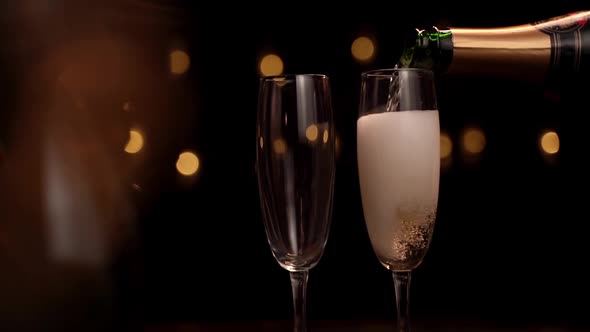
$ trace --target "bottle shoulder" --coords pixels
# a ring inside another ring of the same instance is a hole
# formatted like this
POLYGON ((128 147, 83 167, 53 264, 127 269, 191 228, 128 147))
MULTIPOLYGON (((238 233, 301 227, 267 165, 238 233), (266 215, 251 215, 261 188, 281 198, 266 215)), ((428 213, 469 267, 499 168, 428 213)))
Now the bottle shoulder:
POLYGON ((405 33, 403 49, 398 65, 404 67, 415 67, 437 71, 444 71, 444 67, 448 64, 452 55, 452 32, 447 28, 441 28, 433 26, 426 28, 415 28, 405 33))

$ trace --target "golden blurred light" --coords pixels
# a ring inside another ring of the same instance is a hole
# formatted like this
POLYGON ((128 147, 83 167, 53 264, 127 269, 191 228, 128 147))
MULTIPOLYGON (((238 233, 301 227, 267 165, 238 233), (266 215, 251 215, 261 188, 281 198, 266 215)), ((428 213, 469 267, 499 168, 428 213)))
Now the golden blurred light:
POLYGON ((264 146, 264 142, 263 137, 259 137, 259 143, 261 150, 264 146))
POLYGON ((329 138, 329 134, 328 129, 324 129, 323 138, 323 143, 327 143, 329 138))
POLYGON ((311 142, 313 142, 317 140, 318 138, 318 129, 317 125, 313 124, 311 124, 311 125, 307 127, 305 134, 307 139, 311 142))
POLYGON ((548 154, 555 154, 559 151, 560 145, 559 137, 557 133, 554 131, 548 131, 543 134, 540 141, 541 147, 543 151, 544 152, 548 154))
POLYGON ((190 65, 190 57, 185 51, 176 49, 178 50, 173 50, 170 54, 170 70, 172 74, 179 75, 183 74, 189 69, 190 65))
POLYGON ((199 168, 199 159, 195 153, 189 151, 185 151, 180 154, 176 163, 176 167, 179 173, 186 176, 190 176, 195 174, 199 168))
POLYGON ((135 129, 131 129, 129 132, 129 139, 125 148, 125 152, 132 154, 139 152, 142 148, 144 143, 143 136, 139 130, 135 129))
POLYGON ((450 157, 452 152, 453 146, 452 141, 450 137, 447 133, 443 132, 441 132, 440 137, 440 155, 441 159, 445 159, 450 157))
POLYGON ((484 149, 486 145, 486 139, 484 134, 482 130, 477 128, 469 128, 464 131, 463 136, 463 146, 465 150, 469 153, 476 154, 481 153, 484 149))
POLYGON ((283 154, 285 153, 287 149, 286 142, 282 139, 275 139, 273 143, 273 149, 276 154, 283 154))
POLYGON ((366 62, 372 59, 375 54, 375 47, 374 43, 370 38, 365 36, 361 36, 354 40, 351 47, 351 51, 353 56, 357 61, 362 62, 366 62))
POLYGON ((283 61, 278 55, 274 54, 268 54, 261 59, 259 66, 260 73, 264 76, 271 76, 278 75, 282 74, 283 70, 283 61))

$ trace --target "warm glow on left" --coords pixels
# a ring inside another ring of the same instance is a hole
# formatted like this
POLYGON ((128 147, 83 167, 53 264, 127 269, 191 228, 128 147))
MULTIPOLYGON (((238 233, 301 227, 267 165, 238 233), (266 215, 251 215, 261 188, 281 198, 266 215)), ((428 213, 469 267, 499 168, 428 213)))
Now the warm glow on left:
POLYGON ((124 150, 128 153, 133 154, 138 152, 142 149, 144 142, 142 134, 137 130, 136 129, 132 129, 129 133, 129 140, 124 150))
POLYGON ((196 154, 192 152, 187 151, 180 154, 176 163, 176 167, 179 173, 186 176, 190 176, 195 174, 198 171, 200 162, 196 154))

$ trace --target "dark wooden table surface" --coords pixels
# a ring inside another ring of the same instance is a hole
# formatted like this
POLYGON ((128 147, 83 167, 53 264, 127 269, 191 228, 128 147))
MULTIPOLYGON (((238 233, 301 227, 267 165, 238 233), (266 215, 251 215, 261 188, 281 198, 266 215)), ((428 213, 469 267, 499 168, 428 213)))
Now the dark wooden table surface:
MULTIPOLYGON (((514 324, 507 322, 498 323, 492 322, 472 322, 458 321, 456 322, 431 322, 425 323, 415 322, 412 327, 412 332, 537 332, 567 332, 590 331, 590 328, 575 327, 568 324, 514 324)), ((290 322, 280 321, 235 321, 231 322, 200 322, 171 324, 148 327, 145 332, 222 332, 237 331, 241 332, 250 331, 264 332, 268 331, 278 332, 282 331, 291 332, 293 327, 290 322)), ((358 331, 367 332, 396 332, 395 321, 379 321, 375 322, 357 321, 310 321, 308 332, 354 332, 358 331)))

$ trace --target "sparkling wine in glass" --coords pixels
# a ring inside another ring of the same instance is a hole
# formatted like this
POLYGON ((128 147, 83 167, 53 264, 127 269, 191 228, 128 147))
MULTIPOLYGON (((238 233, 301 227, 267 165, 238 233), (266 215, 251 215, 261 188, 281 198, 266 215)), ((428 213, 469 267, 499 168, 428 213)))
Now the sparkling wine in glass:
POLYGON ((260 79, 257 127, 257 154, 256 163, 260 197, 266 234, 273 255, 280 266, 290 272, 295 316, 293 329, 297 332, 306 332, 306 288, 309 270, 317 264, 322 256, 329 232, 331 219, 335 172, 335 150, 334 129, 329 80, 326 75, 306 74, 268 77, 260 79))
POLYGON ((433 75, 431 71, 412 68, 396 68, 362 73, 360 108, 357 123, 357 154, 361 196, 365 221, 373 249, 380 263, 392 272, 396 294, 398 332, 410 332, 409 305, 409 295, 411 272, 420 265, 429 247, 434 227, 438 203, 440 160, 440 134, 439 119, 433 75), (391 91, 392 76, 396 82, 395 91, 391 91), (395 102, 391 102, 391 96, 395 96, 395 102))

